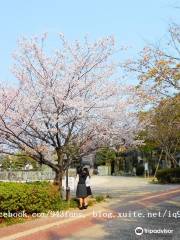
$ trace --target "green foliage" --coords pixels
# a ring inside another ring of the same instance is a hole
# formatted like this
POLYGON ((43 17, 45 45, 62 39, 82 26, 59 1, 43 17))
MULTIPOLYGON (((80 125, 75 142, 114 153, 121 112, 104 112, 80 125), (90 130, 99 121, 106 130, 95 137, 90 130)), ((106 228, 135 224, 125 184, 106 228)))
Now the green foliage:
POLYGON ((101 202, 105 200, 105 197, 102 195, 96 195, 98 196, 94 196, 89 199, 88 204, 90 206, 92 206, 97 203, 101 202))
POLYGON ((36 183, 29 183, 31 184, 23 183, 0 183, 0 212, 20 212, 24 211, 28 214, 42 212, 46 213, 50 210, 54 211, 58 211, 69 208, 69 206, 71 207, 75 206, 75 202, 71 202, 70 205, 67 202, 60 199, 59 191, 58 191, 57 187, 47 182, 38 182, 36 183))
POLYGON ((140 133, 139 134, 139 139, 144 140, 144 143, 146 144, 139 146, 139 150, 142 152, 146 153, 150 153, 155 149, 156 149, 158 145, 157 146, 156 140, 155 142, 152 138, 151 139, 147 130, 145 130, 140 133))
POLYGON ((104 201, 105 197, 104 199, 104 196, 100 195, 96 196, 95 195, 96 202, 99 202, 104 201))
POLYGON ((148 112, 139 113, 139 117, 140 121, 147 120, 149 121, 149 123, 145 130, 139 133, 139 139, 145 140, 145 144, 139 148, 143 153, 150 153, 154 150, 163 150, 164 154, 165 154, 164 159, 167 159, 171 165, 175 167, 176 163, 174 159, 176 158, 176 154, 180 151, 180 131, 177 131, 178 127, 180 123, 180 94, 178 94, 174 97, 171 97, 164 99, 156 106, 148 112))
POLYGON ((39 167, 36 161, 31 158, 27 156, 22 155, 24 156, 22 156, 19 152, 19 154, 17 154, 13 156, 8 156, 8 155, 4 157, 1 161, 2 165, 2 168, 6 170, 8 169, 17 170, 21 170, 26 166, 24 165, 28 164, 32 165, 33 169, 36 170, 39 168, 39 167))
POLYGON ((180 183, 180 167, 176 167, 178 168, 168 168, 162 169, 157 171, 156 177, 157 177, 159 183, 180 183))
POLYGON ((107 148, 101 148, 103 149, 99 149, 96 154, 96 164, 99 165, 105 165, 103 164, 109 163, 116 159, 116 154, 114 150, 107 148))
POLYGON ((137 177, 138 176, 142 176, 144 173, 144 167, 141 163, 140 165, 137 165, 136 172, 137 177))
POLYGON ((19 223, 23 223, 26 221, 24 220, 26 219, 22 218, 17 217, 19 218, 13 217, 15 218, 11 217, 7 217, 3 219, 0 219, 1 220, 0 223, 0 227, 4 227, 10 225, 19 223))
MULTIPOLYGON (((142 131, 139 132, 138 137, 139 140, 144 140, 144 145, 139 146, 139 150, 146 153, 149 153, 156 148, 157 148, 158 145, 157 144, 154 140, 154 139, 151 138, 149 132, 148 133, 149 125, 147 128, 142 131)), ((150 112, 143 111, 139 112, 139 118, 140 122, 146 122, 148 118, 149 119, 151 112, 150 112)))

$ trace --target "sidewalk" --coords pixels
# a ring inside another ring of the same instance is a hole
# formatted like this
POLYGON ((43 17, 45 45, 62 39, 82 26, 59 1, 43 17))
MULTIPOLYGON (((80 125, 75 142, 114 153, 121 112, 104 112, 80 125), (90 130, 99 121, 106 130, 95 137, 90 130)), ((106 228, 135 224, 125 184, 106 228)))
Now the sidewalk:
POLYGON ((86 225, 92 225, 90 221, 92 214, 93 211, 107 211, 109 205, 116 202, 117 201, 110 200, 106 200, 106 202, 99 203, 94 206, 87 208, 89 209, 83 210, 72 209, 65 211, 60 212, 68 215, 69 212, 70 217, 60 217, 54 216, 38 218, 37 219, 20 224, 16 224, 11 226, 0 228, 0 239, 3 240, 12 240, 19 239, 17 240, 26 239, 30 239, 32 240, 32 235, 33 233, 33 240, 37 239, 39 240, 43 239, 42 236, 42 232, 43 232, 51 228, 54 228, 63 227, 63 231, 61 228, 61 235, 66 233, 70 234, 72 232, 79 230, 79 228, 81 228, 83 223, 86 225), (29 238, 27 236, 31 235, 29 238), (70 230, 69 226, 71 226, 70 230), (23 238, 26 237, 28 238, 23 238))
MULTIPOLYGON (((32 221, 3 228, 0 229, 1 240, 48 240, 71 239, 66 237, 77 235, 81 232, 86 235, 86 232, 90 233, 88 229, 95 229, 96 238, 100 234, 105 234, 105 231, 101 230, 101 223, 106 222, 111 219, 116 219, 119 207, 124 211, 138 211, 141 209, 156 203, 160 201, 169 200, 173 197, 180 196, 180 188, 174 188, 173 190, 153 193, 142 193, 142 195, 137 197, 138 196, 131 197, 124 199, 109 199, 104 202, 95 205, 83 211, 78 210, 62 211, 68 213, 74 217, 46 217, 37 219, 32 221), (98 215, 97 217, 92 215, 94 214, 98 215), (114 216, 109 218, 110 214, 114 216)), ((92 239, 91 237, 88 239, 92 239)))

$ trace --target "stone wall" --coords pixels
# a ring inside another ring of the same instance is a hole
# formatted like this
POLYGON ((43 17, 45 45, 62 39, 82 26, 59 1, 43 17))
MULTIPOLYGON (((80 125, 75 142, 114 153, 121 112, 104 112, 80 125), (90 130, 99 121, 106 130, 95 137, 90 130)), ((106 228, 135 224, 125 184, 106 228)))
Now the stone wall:
MULTIPOLYGON (((27 170, 19 171, 0 171, 0 181, 7 181, 24 182, 42 181, 44 180, 54 180, 55 176, 55 172, 50 169, 43 171, 27 170)), ((69 177, 75 177, 76 173, 76 169, 69 169, 69 177)))
POLYGON ((44 171, 0 171, 0 181, 12 181, 21 182, 36 181, 49 180, 53 180, 55 176, 55 173, 52 171, 42 172, 44 171))

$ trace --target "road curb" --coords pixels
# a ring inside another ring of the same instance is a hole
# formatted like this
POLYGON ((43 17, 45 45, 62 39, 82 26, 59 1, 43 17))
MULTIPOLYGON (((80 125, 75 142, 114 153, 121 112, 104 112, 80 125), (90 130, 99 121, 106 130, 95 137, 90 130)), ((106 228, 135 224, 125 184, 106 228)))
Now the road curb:
MULTIPOLYGON (((98 203, 95 207, 89 207, 89 209, 85 210, 87 212, 81 211, 82 212, 82 216, 78 216, 75 218, 70 218, 66 219, 62 218, 52 223, 49 223, 42 226, 34 227, 30 229, 24 231, 20 231, 17 233, 6 236, 0 238, 2 240, 14 240, 19 238, 29 236, 27 235, 33 234, 40 231, 47 230, 53 227, 60 226, 64 224, 73 222, 77 220, 84 219, 92 215, 92 212, 93 210, 98 211, 102 211, 108 208, 108 206, 112 204, 114 202, 112 199, 111 201, 107 201, 102 203, 98 203)), ((78 213, 81 210, 75 210, 73 211, 78 213)), ((71 210, 67 210, 72 213, 73 209, 72 208, 71 210)), ((6 232, 6 227, 4 229, 6 232)), ((31 223, 30 221, 29 223, 31 223)), ((23 227, 23 224, 22 225, 23 227)))

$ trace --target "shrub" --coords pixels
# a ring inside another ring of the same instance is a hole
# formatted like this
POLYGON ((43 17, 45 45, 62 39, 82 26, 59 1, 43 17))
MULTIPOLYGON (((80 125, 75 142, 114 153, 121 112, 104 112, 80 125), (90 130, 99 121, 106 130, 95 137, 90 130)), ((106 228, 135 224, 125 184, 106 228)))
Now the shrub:
POLYGON ((100 202, 105 200, 105 197, 101 195, 97 195, 99 196, 95 196, 96 202, 100 202))
POLYGON ((180 167, 176 167, 178 168, 165 168, 157 171, 156 177, 157 177, 159 183, 180 183, 180 167))
POLYGON ((60 199, 59 192, 57 188, 57 187, 52 184, 47 182, 27 183, 16 183, 10 182, 12 183, 0 183, 0 212, 20 212, 24 211, 28 214, 36 213, 38 212, 42 212, 46 213, 50 210, 55 211, 59 211, 64 209, 68 209, 69 207, 73 207, 77 204, 73 201, 71 201, 70 204, 64 200, 60 199))
POLYGON ((142 176, 144 173, 144 167, 141 163, 141 165, 138 165, 136 169, 136 175, 138 176, 142 176))

